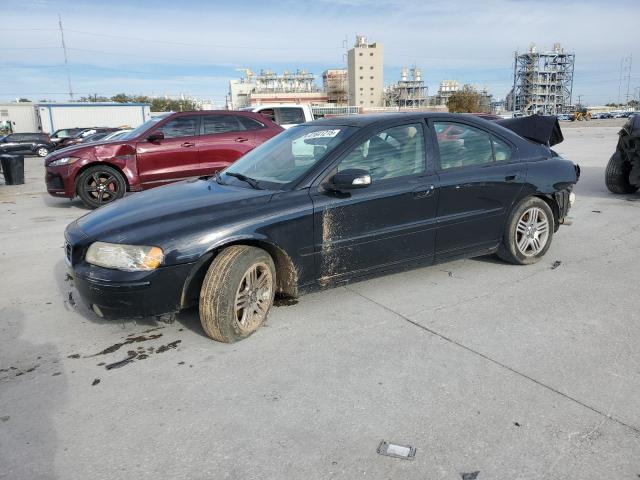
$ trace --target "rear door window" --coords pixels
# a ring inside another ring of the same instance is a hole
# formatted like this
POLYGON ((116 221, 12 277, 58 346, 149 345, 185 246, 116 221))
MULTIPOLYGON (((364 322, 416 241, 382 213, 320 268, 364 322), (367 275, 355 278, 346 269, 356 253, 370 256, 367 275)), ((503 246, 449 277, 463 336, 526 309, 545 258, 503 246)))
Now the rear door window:
POLYGON ((263 115, 272 121, 277 123, 274 109, 270 108, 260 109, 259 112, 262 116, 263 115))
POLYGON ((202 134, 205 135, 218 134, 236 131, 242 131, 246 129, 241 125, 237 117, 230 115, 204 115, 202 118, 202 134))
POLYGON ((240 117, 237 117, 239 121, 246 130, 258 130, 266 127, 264 124, 252 118, 243 116, 238 116, 240 117))
POLYGON ((493 143, 492 136, 488 133, 480 129, 464 124, 452 122, 434 122, 434 128, 436 133, 438 146, 440 157, 440 167, 442 170, 460 167, 478 166, 493 163, 494 159, 493 150, 493 143))
POLYGON ((498 162, 511 160, 512 154, 512 148, 506 143, 494 137, 492 138, 494 153, 495 161, 498 162))
POLYGON ((304 114, 301 108, 295 107, 281 107, 275 109, 276 119, 276 123, 282 125, 297 124, 304 123, 305 119, 304 114))

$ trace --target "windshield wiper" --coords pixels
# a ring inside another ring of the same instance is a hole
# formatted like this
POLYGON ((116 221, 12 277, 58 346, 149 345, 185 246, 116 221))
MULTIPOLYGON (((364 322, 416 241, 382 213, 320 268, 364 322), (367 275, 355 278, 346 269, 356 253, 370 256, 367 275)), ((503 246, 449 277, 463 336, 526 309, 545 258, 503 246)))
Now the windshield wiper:
POLYGON ((249 184, 252 188, 257 189, 262 189, 259 185, 257 180, 251 178, 244 175, 244 174, 232 172, 223 172, 227 175, 236 178, 249 184))

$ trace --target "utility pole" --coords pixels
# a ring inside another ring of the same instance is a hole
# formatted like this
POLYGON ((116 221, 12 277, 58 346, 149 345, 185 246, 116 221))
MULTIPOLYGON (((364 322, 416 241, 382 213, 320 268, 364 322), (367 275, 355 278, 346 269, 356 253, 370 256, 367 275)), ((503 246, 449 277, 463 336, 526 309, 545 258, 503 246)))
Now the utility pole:
POLYGON ((67 48, 65 43, 63 27, 60 14, 58 14, 59 20, 59 28, 61 36, 61 42, 64 55, 65 68, 66 70, 68 83, 69 93, 70 100, 73 101, 74 97, 71 81, 70 70, 69 71, 67 48))
POLYGON ((576 96, 578 97, 578 105, 581 109, 582 107, 582 103, 581 99, 583 95, 581 94, 576 96))
MULTIPOLYGON (((347 106, 351 106, 351 94, 349 84, 349 76, 350 74, 348 64, 348 35, 345 33, 345 37, 342 43, 344 49, 343 58, 344 65, 347 72, 346 87, 346 94, 347 106)), ((355 75, 355 71, 353 74, 355 75)))
POLYGON ((626 97, 626 103, 628 104, 630 100, 630 82, 631 78, 632 58, 632 54, 630 54, 628 58, 627 56, 628 63, 626 71, 627 86, 626 97))

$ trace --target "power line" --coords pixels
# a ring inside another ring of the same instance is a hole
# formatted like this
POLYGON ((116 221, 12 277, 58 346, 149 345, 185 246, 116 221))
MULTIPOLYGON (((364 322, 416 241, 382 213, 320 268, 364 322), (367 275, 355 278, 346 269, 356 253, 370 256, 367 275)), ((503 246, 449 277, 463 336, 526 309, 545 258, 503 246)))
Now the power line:
POLYGON ((0 28, 0 31, 58 31, 58 29, 56 28, 0 28))
POLYGON ((157 43, 170 45, 211 48, 230 49, 268 50, 276 50, 289 51, 302 50, 306 51, 313 50, 317 51, 326 50, 339 50, 343 47, 323 47, 319 48, 301 47, 270 47, 252 46, 230 45, 226 45, 199 43, 175 42, 163 40, 159 40, 140 37, 132 37, 120 35, 106 34, 82 31, 72 29, 68 29, 65 31, 77 34, 102 37, 122 39, 134 41, 144 41, 152 43, 157 43))
POLYGON ((61 47, 0 47, 0 50, 42 50, 53 49, 57 50, 61 47))

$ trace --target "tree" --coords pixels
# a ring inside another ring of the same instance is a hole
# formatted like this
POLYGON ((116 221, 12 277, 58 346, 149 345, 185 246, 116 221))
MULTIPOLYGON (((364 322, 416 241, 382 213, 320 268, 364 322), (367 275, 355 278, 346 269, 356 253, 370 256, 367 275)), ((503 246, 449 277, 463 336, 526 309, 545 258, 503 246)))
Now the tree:
POLYGON ((80 102, 105 102, 110 101, 120 103, 145 103, 151 105, 151 111, 157 112, 178 111, 189 111, 198 109, 198 105, 193 101, 185 99, 169 99, 160 97, 156 98, 152 98, 144 95, 129 95, 125 93, 119 93, 109 98, 96 95, 81 98, 80 102))
POLYGON ((22 103, 26 103, 31 102, 31 100, 26 98, 20 98, 19 97, 18 102, 22 103))
POLYGON ((150 103, 151 103, 151 111, 157 112, 176 111, 189 111, 197 109, 197 104, 193 101, 184 99, 178 100, 169 99, 161 98, 153 98, 150 103))
POLYGON ((89 97, 81 97, 79 101, 82 102, 109 102, 110 100, 109 98, 104 96, 100 96, 96 94, 92 95, 87 96, 89 97))
POLYGON ((447 105, 449 112, 456 113, 476 113, 481 111, 481 95, 470 85, 464 85, 462 89, 453 93, 447 101, 447 105))
POLYGON ((119 103, 128 103, 131 101, 131 97, 124 93, 120 93, 111 97, 111 101, 119 103))

